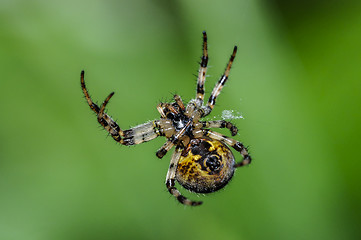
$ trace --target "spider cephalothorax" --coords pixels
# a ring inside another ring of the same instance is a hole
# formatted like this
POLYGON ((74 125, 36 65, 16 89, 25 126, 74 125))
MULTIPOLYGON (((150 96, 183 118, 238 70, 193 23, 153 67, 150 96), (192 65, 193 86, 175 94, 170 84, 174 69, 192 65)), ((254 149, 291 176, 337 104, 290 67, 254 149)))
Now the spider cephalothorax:
POLYGON ((149 141, 159 136, 163 136, 167 138, 166 142, 156 153, 157 157, 161 158, 175 145, 175 150, 171 158, 170 164, 166 178, 166 186, 169 192, 177 198, 182 204, 196 206, 203 202, 192 201, 183 196, 175 187, 175 179, 185 188, 196 193, 208 193, 216 191, 224 187, 229 181, 232 178, 235 168, 249 164, 251 160, 246 147, 240 142, 216 132, 209 130, 209 128, 228 128, 233 136, 237 135, 238 130, 233 124, 224 120, 208 121, 201 121, 202 118, 210 114, 213 108, 217 98, 228 78, 231 67, 237 51, 235 46, 224 73, 214 88, 206 105, 204 103, 204 86, 206 75, 208 61, 207 38, 206 32, 203 32, 203 54, 200 65, 197 82, 197 91, 196 98, 192 100, 185 106, 179 95, 174 95, 174 102, 170 103, 161 103, 156 107, 162 117, 158 120, 152 121, 139 125, 128 130, 122 130, 118 125, 109 115, 104 112, 105 108, 114 92, 108 96, 100 107, 92 101, 86 88, 84 78, 84 71, 81 72, 81 85, 85 96, 90 107, 97 115, 98 121, 110 134, 116 141, 124 145, 134 145, 149 141), (228 146, 231 147, 242 155, 243 161, 236 163, 233 155, 228 146))

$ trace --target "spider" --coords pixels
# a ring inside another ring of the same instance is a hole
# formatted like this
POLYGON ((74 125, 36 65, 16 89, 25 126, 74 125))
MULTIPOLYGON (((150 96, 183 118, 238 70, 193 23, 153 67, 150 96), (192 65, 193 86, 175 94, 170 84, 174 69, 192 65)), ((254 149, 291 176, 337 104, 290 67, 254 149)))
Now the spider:
POLYGON ((240 142, 216 132, 209 130, 209 128, 228 128, 234 137, 238 131, 236 126, 226 120, 206 121, 200 121, 204 117, 209 115, 214 107, 216 100, 227 80, 237 51, 236 45, 223 74, 214 88, 206 104, 204 102, 205 83, 208 60, 207 35, 204 30, 203 35, 203 49, 197 81, 196 98, 192 100, 185 106, 180 96, 174 95, 174 102, 158 104, 157 109, 160 114, 160 119, 148 122, 134 127, 128 130, 122 130, 118 125, 105 111, 106 107, 114 92, 110 93, 100 107, 92 101, 85 84, 84 71, 81 72, 81 86, 86 99, 91 109, 96 113, 98 122, 107 130, 114 140, 124 145, 135 145, 152 140, 162 135, 168 139, 163 146, 155 154, 161 160, 172 147, 176 147, 170 161, 165 183, 168 190, 179 202, 185 205, 196 206, 203 203, 199 201, 193 201, 183 196, 175 186, 175 181, 190 191, 198 193, 211 193, 223 188, 231 179, 236 168, 250 164, 251 158, 246 147, 240 142), (243 160, 236 163, 229 146, 242 155, 243 160))

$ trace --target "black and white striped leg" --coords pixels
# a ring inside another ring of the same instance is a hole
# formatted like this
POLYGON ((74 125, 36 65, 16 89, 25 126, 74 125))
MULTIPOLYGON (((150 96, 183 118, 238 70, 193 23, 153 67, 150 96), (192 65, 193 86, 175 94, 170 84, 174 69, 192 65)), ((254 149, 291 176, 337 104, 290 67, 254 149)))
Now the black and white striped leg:
POLYGON ((205 88, 204 85, 206 77, 206 74, 208 62, 208 58, 207 41, 207 35, 205 31, 203 31, 203 54, 201 59, 200 66, 198 74, 197 82, 197 86, 196 103, 198 107, 202 106, 203 104, 205 88))
POLYGON ((109 94, 100 107, 93 102, 86 87, 84 79, 84 70, 81 73, 81 85, 86 99, 90 107, 97 115, 97 119, 100 124, 107 130, 114 140, 124 145, 131 145, 138 144, 144 142, 149 141, 159 136, 158 121, 154 121, 139 125, 131 129, 123 131, 118 125, 109 115, 104 112, 106 107, 114 93, 109 94))
POLYGON ((111 135, 115 140, 124 145, 134 145, 149 141, 154 139, 160 135, 158 128, 159 121, 153 121, 142 124, 127 130, 122 131, 122 139, 117 129, 120 129, 114 120, 104 113, 105 108, 108 103, 110 99, 114 94, 113 91, 105 100, 101 106, 98 116, 98 121, 111 135))
POLYGON ((241 162, 235 164, 234 167, 239 167, 244 166, 250 164, 252 159, 251 158, 246 147, 240 142, 228 137, 223 135, 219 133, 208 130, 203 130, 203 135, 215 140, 217 140, 221 142, 230 146, 242 155, 243 159, 241 162))
POLYGON ((174 146, 175 142, 174 140, 173 142, 171 138, 170 140, 169 140, 156 152, 156 156, 160 159, 164 157, 170 149, 174 146))
POLYGON ((211 112, 214 107, 216 100, 222 89, 228 79, 229 73, 233 62, 236 55, 237 50, 237 46, 235 46, 232 54, 226 68, 224 73, 221 77, 217 84, 216 84, 206 105, 204 110, 205 112, 204 116, 206 116, 211 112))
POLYGON ((81 71, 81 86, 86 99, 89 106, 90 106, 91 110, 92 110, 97 114, 99 114, 100 109, 98 105, 93 102, 89 94, 85 84, 84 75, 85 74, 84 71, 81 71))
POLYGON ((171 194, 181 203, 185 205, 193 206, 197 206, 203 203, 200 201, 192 201, 183 196, 175 186, 175 178, 177 167, 177 165, 181 155, 183 149, 177 147, 174 152, 172 156, 167 174, 166 179, 166 186, 170 194, 171 194))
POLYGON ((113 91, 106 99, 103 103, 100 109, 98 116, 98 121, 112 136, 115 140, 124 145, 134 145, 149 141, 154 139, 160 135, 158 128, 159 121, 153 121, 142 124, 127 130, 122 131, 122 139, 118 133, 120 133, 115 129, 119 128, 115 121, 111 119, 108 115, 104 113, 105 108, 108 103, 110 99, 114 94, 113 91))
POLYGON ((81 85, 83 92, 88 104, 90 107, 97 115, 98 122, 107 130, 114 139, 115 140, 121 143, 122 143, 122 136, 124 135, 123 132, 118 125, 108 114, 104 113, 105 108, 108 103, 110 99, 114 94, 114 92, 113 92, 107 97, 99 109, 99 106, 93 102, 86 87, 84 77, 84 71, 82 71, 81 74, 81 85))
POLYGON ((156 120, 139 125, 128 130, 124 130, 124 135, 123 144, 126 145, 133 145, 138 144, 152 140, 161 135, 160 131, 159 130, 159 121, 156 120))
POLYGON ((235 136, 237 134, 238 130, 238 128, 230 122, 223 120, 215 120, 217 121, 213 121, 199 122, 202 123, 202 128, 226 128, 230 130, 232 136, 235 136))

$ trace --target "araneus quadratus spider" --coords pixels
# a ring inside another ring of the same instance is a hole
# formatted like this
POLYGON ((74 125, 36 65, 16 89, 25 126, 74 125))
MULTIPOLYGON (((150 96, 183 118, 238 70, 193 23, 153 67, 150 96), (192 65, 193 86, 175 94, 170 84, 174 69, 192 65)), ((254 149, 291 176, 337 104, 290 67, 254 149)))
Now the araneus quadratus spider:
POLYGON ((152 140, 159 136, 163 136, 167 138, 167 142, 156 152, 156 157, 161 158, 175 145, 175 150, 172 156, 166 178, 166 186, 171 195, 177 198, 180 203, 193 206, 200 205, 202 201, 192 201, 183 196, 175 187, 175 179, 185 188, 196 193, 208 193, 216 191, 222 188, 229 182, 233 175, 235 168, 250 164, 251 160, 246 147, 240 142, 216 132, 210 130, 207 128, 226 128, 230 130, 232 136, 236 135, 238 131, 237 127, 231 123, 224 120, 210 121, 199 121, 204 117, 210 114, 215 104, 216 100, 228 78, 231 67, 237 51, 237 47, 235 46, 224 73, 216 84, 206 105, 204 105, 204 86, 206 75, 208 59, 207 40, 206 32, 203 32, 203 55, 201 59, 197 82, 197 91, 196 98, 191 100, 185 107, 179 95, 174 95, 174 102, 170 103, 161 103, 156 107, 162 118, 152 121, 139 125, 128 130, 122 130, 118 125, 104 110, 110 99, 114 95, 114 91, 107 97, 100 107, 92 101, 86 88, 84 78, 84 71, 81 72, 81 85, 86 99, 90 107, 97 115, 98 122, 110 133, 114 140, 124 145, 134 145, 152 140), (241 154, 244 159, 240 162, 236 163, 233 155, 227 144, 241 154))

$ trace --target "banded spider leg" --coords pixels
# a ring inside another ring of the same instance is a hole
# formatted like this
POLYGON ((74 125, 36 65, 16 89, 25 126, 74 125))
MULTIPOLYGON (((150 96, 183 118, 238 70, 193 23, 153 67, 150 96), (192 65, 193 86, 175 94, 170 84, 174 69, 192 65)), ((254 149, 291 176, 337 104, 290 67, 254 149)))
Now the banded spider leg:
POLYGON ((116 141, 124 145, 133 145, 138 144, 149 141, 161 135, 159 130, 161 125, 165 124, 165 121, 157 120, 148 122, 137 126, 128 130, 122 130, 118 125, 108 114, 104 112, 106 106, 111 98, 114 94, 114 91, 107 97, 100 107, 93 102, 86 87, 84 77, 84 71, 81 72, 81 85, 83 92, 88 104, 92 110, 96 113, 98 122, 104 127, 113 138, 116 141))

